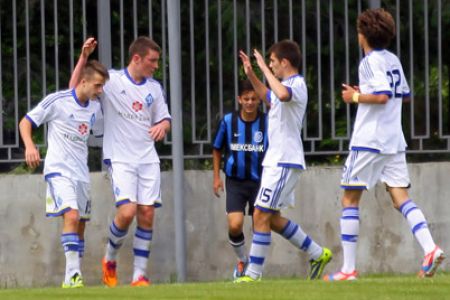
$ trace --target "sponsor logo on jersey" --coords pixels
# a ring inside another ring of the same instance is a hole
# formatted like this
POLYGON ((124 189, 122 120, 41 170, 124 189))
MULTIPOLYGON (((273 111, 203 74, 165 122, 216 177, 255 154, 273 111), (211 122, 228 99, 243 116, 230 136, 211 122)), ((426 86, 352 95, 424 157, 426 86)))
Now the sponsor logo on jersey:
POLYGON ((136 112, 138 112, 142 110, 143 106, 141 102, 139 101, 134 101, 132 104, 132 109, 136 112))
POLYGON ((151 107, 150 106, 153 102, 153 98, 151 94, 150 93, 146 96, 145 100, 145 104, 146 102, 147 107, 151 107))
POLYGON ((126 112, 120 112, 119 110, 118 115, 126 119, 134 121, 135 120, 143 122, 151 120, 150 119, 150 117, 126 112))
POLYGON ((263 152, 264 150, 264 145, 243 144, 242 144, 232 143, 230 145, 230 150, 235 151, 254 152, 263 152))
POLYGON ((254 142, 258 143, 262 142, 263 138, 263 133, 260 131, 256 131, 253 137, 254 142))

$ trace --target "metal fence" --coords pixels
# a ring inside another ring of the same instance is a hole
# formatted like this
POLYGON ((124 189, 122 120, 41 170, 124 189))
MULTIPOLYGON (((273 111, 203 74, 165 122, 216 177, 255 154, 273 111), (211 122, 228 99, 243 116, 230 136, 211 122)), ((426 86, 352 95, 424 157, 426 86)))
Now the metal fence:
MULTIPOLYGON (((341 82, 357 83, 357 66, 362 54, 357 45, 356 20, 358 13, 370 5, 370 1, 354 0, 335 1, 249 0, 242 1, 232 0, 203 1, 181 0, 181 19, 183 132, 186 158, 210 158, 212 140, 216 124, 223 114, 237 108, 237 83, 243 75, 237 53, 240 48, 250 53, 252 48, 262 49, 263 54, 272 43, 286 38, 296 40, 301 46, 303 57, 303 71, 308 85, 309 101, 303 135, 306 155, 339 155, 347 152, 355 108, 343 103, 340 97, 341 82)), ((24 161, 18 129, 18 122, 23 115, 47 94, 66 87, 83 41, 89 36, 97 36, 100 47, 95 54, 107 67, 122 68, 127 64, 127 46, 137 35, 150 35, 162 46, 161 68, 156 76, 169 92, 168 22, 172 19, 167 13, 167 0, 99 0, 95 1, 77 0, 2 0, 0 5, 0 164, 24 161)), ((450 153, 449 90, 450 54, 445 46, 450 43, 450 18, 450 2, 438 0, 433 1, 391 0, 378 2, 393 13, 397 26, 397 37, 391 48, 401 59, 412 90, 411 102, 404 104, 403 126, 410 152, 419 154, 450 153)), ((163 158, 170 158, 171 136, 159 148, 163 158)), ((45 128, 37 133, 37 139, 44 146, 45 128)))

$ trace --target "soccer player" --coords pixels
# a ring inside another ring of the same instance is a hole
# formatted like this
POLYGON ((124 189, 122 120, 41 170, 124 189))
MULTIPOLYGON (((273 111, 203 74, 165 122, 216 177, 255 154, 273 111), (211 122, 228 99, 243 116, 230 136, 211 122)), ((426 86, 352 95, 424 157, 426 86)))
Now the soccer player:
POLYGON ((33 141, 32 130, 47 122, 48 132, 47 137, 48 147, 45 159, 44 176, 47 183, 46 216, 51 217, 61 216, 63 220, 61 243, 65 251, 66 263, 65 279, 62 284, 62 288, 74 288, 83 287, 82 275, 80 269, 80 258, 84 252, 84 241, 85 221, 89 220, 91 210, 89 170, 87 164, 88 149, 87 142, 91 128, 96 136, 102 134, 102 114, 99 102, 91 99, 95 99, 102 93, 104 85, 109 76, 105 67, 96 61, 89 61, 80 72, 80 84, 74 89, 59 91, 47 96, 21 120, 19 126, 21 135, 25 148, 25 157, 27 165, 32 169, 40 165, 40 154, 33 141))
POLYGON ((357 113, 353 132, 350 144, 350 152, 344 167, 341 183, 344 193, 342 200, 343 209, 340 221, 344 263, 339 272, 324 276, 325 281, 355 280, 357 276, 355 263, 357 242, 359 233, 359 203, 364 190, 372 188, 378 180, 384 182, 393 202, 394 207, 398 209, 406 219, 415 237, 423 249, 425 256, 419 276, 432 277, 444 257, 444 253, 434 242, 427 225, 424 215, 417 205, 409 198, 407 189, 410 183, 405 156, 406 144, 401 125, 401 110, 403 98, 409 96, 410 91, 399 59, 386 49, 395 35, 395 24, 392 15, 383 9, 369 9, 360 14, 357 20, 358 42, 365 55, 359 65, 359 87, 353 87, 343 83, 342 98, 347 103, 353 103, 358 105, 357 113))
POLYGON ((220 177, 220 168, 222 157, 222 150, 225 150, 224 166, 223 170, 226 175, 226 210, 227 214, 229 243, 233 248, 238 260, 233 275, 235 279, 243 275, 248 260, 243 229, 245 209, 248 202, 248 215, 253 215, 254 203, 259 187, 262 168, 262 162, 267 145, 267 121, 266 114, 259 111, 261 100, 257 95, 250 81, 245 80, 240 83, 238 99, 240 110, 232 113, 226 114, 220 122, 213 144, 213 165, 214 175, 213 188, 215 196, 220 197, 219 191, 224 189, 223 181, 220 177))
POLYGON ((298 248, 307 252, 310 257, 311 269, 308 276, 309 279, 316 279, 320 277, 326 264, 331 260, 332 254, 329 249, 321 247, 306 234, 299 225, 281 215, 280 210, 294 204, 294 189, 300 175, 301 171, 305 169, 305 162, 301 136, 302 124, 307 104, 307 89, 303 77, 299 75, 301 63, 301 53, 298 45, 294 41, 284 40, 271 46, 268 52, 270 56, 270 63, 268 67, 258 50, 253 51, 258 66, 264 75, 270 88, 266 87, 258 78, 254 72, 249 58, 244 52, 240 51, 240 57, 243 63, 244 70, 259 97, 267 102, 270 107, 268 115, 268 148, 263 163, 263 170, 260 188, 255 203, 253 240, 250 252, 250 261, 244 276, 238 278, 235 282, 251 282, 261 279, 265 259, 268 254, 271 241, 271 230, 280 234, 298 248))
MULTIPOLYGON (((160 47, 150 38, 141 36, 132 42, 129 48, 129 62, 127 67, 121 70, 110 70, 110 80, 105 86, 104 95, 100 98, 104 112, 105 128, 103 145, 104 161, 108 167, 117 209, 116 214, 109 228, 109 240, 106 247, 106 252, 102 263, 104 284, 110 287, 117 286, 116 260, 118 252, 123 243, 131 224, 135 217, 137 221, 133 244, 134 260, 134 269, 131 286, 147 286, 151 283, 147 275, 147 267, 150 249, 155 208, 161 206, 160 177, 160 169, 159 158, 154 145, 156 141, 161 141, 169 130, 171 117, 168 110, 162 85, 151 77, 157 69, 160 56, 160 47)), ((70 86, 78 84, 78 70, 83 67, 88 57, 94 50, 96 46, 95 38, 88 38, 83 46, 82 52, 70 82, 70 86)))

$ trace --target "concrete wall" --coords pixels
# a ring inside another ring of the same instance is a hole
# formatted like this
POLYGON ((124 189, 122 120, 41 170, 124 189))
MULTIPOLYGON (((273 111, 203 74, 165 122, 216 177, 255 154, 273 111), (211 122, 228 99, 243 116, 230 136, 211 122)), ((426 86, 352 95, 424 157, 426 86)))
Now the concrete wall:
MULTIPOLYGON (((59 286, 63 277, 65 260, 60 241, 61 218, 49 219, 45 218, 45 184, 41 175, 16 176, 3 174, 0 179, 0 287, 59 286)), ((188 281, 230 280, 235 257, 227 241, 227 229, 225 211, 225 197, 217 198, 212 193, 212 171, 185 171, 186 223, 188 248, 187 275, 188 281)), ((392 208, 389 197, 381 184, 364 195, 361 212, 361 225, 357 263, 358 271, 363 274, 385 272, 413 273, 418 271, 423 255, 401 214, 392 208)), ((332 271, 340 267, 342 259, 339 236, 340 199, 341 191, 338 186, 341 171, 340 167, 312 167, 303 173, 297 187, 297 204, 295 209, 288 210, 283 213, 302 225, 303 229, 316 241, 331 248, 335 256, 327 270, 332 271)), ((450 163, 411 164, 409 168, 412 182, 411 197, 424 211, 436 242, 445 250, 450 251, 450 241, 448 237, 450 226, 450 186, 448 177, 450 173, 450 163)), ((101 271, 100 262, 104 252, 108 227, 115 213, 108 179, 104 173, 92 173, 93 216, 87 228, 86 253, 82 268, 85 281, 90 285, 100 285, 101 271)), ((152 250, 149 267, 151 279, 155 282, 169 282, 176 278, 172 189, 172 172, 163 172, 162 179, 163 207, 157 210, 152 250)), ((308 267, 308 257, 285 240, 273 233, 273 242, 265 270, 266 277, 291 276, 305 277, 308 267)), ((119 281, 124 284, 129 284, 132 270, 132 233, 128 238, 120 254, 118 263, 119 281)), ((249 247, 251 239, 251 229, 247 225, 246 234, 249 247)), ((449 262, 445 261, 442 268, 449 270, 449 262)))

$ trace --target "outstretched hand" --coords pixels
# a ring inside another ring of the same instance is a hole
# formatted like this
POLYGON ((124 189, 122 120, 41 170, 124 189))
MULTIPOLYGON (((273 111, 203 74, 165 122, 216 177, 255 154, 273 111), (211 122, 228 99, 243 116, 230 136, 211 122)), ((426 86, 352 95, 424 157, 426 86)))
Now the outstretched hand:
POLYGON ((239 52, 239 56, 243 64, 244 71, 246 75, 247 75, 253 71, 250 59, 241 49, 239 52))
POLYGON ((258 50, 254 49, 253 52, 256 59, 256 61, 260 69, 262 69, 266 67, 267 67, 266 63, 263 57, 258 50))
POLYGON ((82 50, 81 55, 86 58, 88 58, 92 53, 95 49, 97 45, 97 42, 94 37, 89 37, 84 43, 82 47, 82 50))

